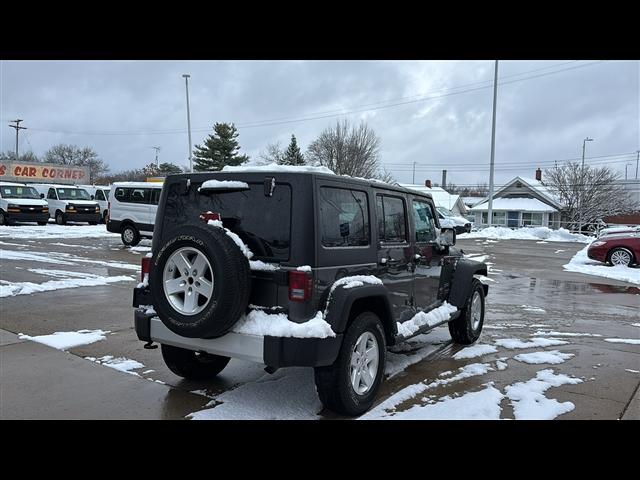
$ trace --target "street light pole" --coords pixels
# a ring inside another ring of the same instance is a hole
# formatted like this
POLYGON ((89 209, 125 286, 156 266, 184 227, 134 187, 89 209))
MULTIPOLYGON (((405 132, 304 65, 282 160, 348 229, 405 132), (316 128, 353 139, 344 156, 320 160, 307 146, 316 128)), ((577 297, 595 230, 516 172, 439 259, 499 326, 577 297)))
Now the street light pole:
POLYGON ((494 84, 493 107, 492 129, 491 148, 490 170, 489 189, 488 218, 487 220, 489 228, 492 224, 493 202, 494 178, 494 165, 495 143, 496 110, 497 94, 498 63, 498 59, 495 62, 494 84))
POLYGON ((581 169, 581 176, 579 188, 580 188, 579 201, 579 228, 578 233, 582 233, 582 211, 583 195, 585 186, 584 173, 585 146, 587 141, 592 141, 594 140, 588 137, 583 140, 582 164, 581 169))
POLYGON ((16 144, 15 149, 16 161, 19 161, 19 131, 22 129, 28 129, 25 127, 20 127, 20 122, 24 121, 21 119, 17 119, 11 122, 15 123, 15 125, 8 125, 11 127, 15 129, 16 131, 16 144))
POLYGON ((181 75, 185 78, 186 96, 187 113, 188 131, 189 153, 189 166, 190 172, 193 172, 192 157, 192 146, 191 133, 190 118, 189 99, 188 84, 188 80, 191 76, 188 74, 181 75))
POLYGON ((640 158, 640 150, 638 150, 637 152, 636 169, 635 178, 637 181, 638 177, 638 169, 640 158))

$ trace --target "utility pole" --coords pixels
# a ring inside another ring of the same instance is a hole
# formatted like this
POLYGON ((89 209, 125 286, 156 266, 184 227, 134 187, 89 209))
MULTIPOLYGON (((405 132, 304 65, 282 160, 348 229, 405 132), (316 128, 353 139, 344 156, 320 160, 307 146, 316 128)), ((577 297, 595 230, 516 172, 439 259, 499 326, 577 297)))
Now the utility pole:
POLYGON ((414 160, 413 165, 413 171, 412 184, 416 185, 415 184, 415 173, 416 163, 414 160))
POLYGON ((21 119, 17 119, 13 121, 16 125, 10 125, 12 124, 8 125, 16 130, 16 145, 15 149, 16 161, 19 161, 19 130, 23 129, 27 129, 27 127, 23 127, 19 126, 20 122, 24 121, 21 119))
POLYGON ((446 188, 446 181, 447 171, 448 170, 444 169, 442 171, 442 189, 445 190, 446 188))
POLYGON ((492 225, 494 182, 494 168, 495 146, 495 137, 496 115, 497 91, 498 67, 498 59, 495 62, 494 84, 493 107, 492 129, 491 148, 490 170, 489 189, 488 218, 488 226, 492 225))
POLYGON ((156 146, 154 147, 149 147, 156 151, 155 162, 157 167, 159 167, 158 153, 161 149, 161 148, 156 146))
POLYGON ((581 167, 581 174, 580 185, 578 186, 580 190, 579 199, 579 228, 578 233, 582 233, 582 211, 583 195, 585 186, 584 171, 585 147, 587 141, 592 141, 594 140, 588 137, 583 140, 582 164, 581 167))
POLYGON ((638 150, 637 152, 636 169, 635 178, 637 181, 638 177, 638 167, 640 159, 640 150, 638 150))
POLYGON ((627 168, 629 165, 633 165, 631 163, 627 163, 626 165, 625 163, 625 181, 629 180, 628 179, 627 172, 627 168))
POLYGON ((193 172, 192 157, 192 148, 191 131, 190 120, 189 99, 188 84, 188 80, 191 76, 188 74, 181 75, 185 78, 186 95, 187 113, 188 131, 189 153, 189 162, 190 172, 193 172))

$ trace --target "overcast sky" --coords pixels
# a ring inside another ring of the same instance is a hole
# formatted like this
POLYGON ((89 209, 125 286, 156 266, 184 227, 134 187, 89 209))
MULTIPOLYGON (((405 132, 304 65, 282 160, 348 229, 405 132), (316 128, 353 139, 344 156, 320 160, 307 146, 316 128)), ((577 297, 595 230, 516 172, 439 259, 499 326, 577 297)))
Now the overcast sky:
MULTIPOLYGON (((279 142, 285 148, 293 132, 303 152, 322 130, 340 118, 366 122, 381 137, 381 161, 399 182, 411 182, 413 162, 417 162, 415 183, 422 183, 428 178, 439 183, 443 167, 448 170, 447 181, 462 185, 488 181, 491 139, 493 60, 481 61, 0 61, 0 150, 15 149, 15 130, 7 125, 17 117, 24 120, 20 136, 20 151, 33 150, 39 157, 54 144, 65 143, 93 147, 114 171, 141 167, 154 160, 153 146, 161 146, 160 161, 188 165, 185 87, 182 73, 190 73, 189 88, 193 144, 199 144, 211 131, 214 122, 236 122, 242 152, 257 159, 268 143, 279 142)), ((587 144, 587 163, 594 165, 610 165, 623 173, 628 162, 629 178, 635 177, 636 150, 640 149, 640 62, 634 61, 504 61, 499 63, 496 140, 496 185, 519 175, 533 177, 536 166, 553 167, 554 161, 581 157, 583 139, 588 136, 596 140, 587 144)))

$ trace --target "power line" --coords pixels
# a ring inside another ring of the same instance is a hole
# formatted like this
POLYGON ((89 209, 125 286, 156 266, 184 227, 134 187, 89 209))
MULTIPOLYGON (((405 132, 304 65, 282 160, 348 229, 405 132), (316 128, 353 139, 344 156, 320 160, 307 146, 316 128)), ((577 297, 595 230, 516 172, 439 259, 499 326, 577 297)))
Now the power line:
MULTIPOLYGON (((292 123, 298 123, 326 118, 336 117, 379 110, 417 103, 440 98, 491 88, 492 84, 439 95, 424 94, 412 100, 398 101, 392 100, 389 104, 371 108, 361 108, 365 106, 390 102, 384 101, 352 107, 356 109, 338 111, 334 110, 322 113, 305 115, 288 119, 275 119, 252 122, 238 123, 237 128, 254 128, 292 123)), ((101 136, 156 135, 185 133, 185 129, 150 130, 144 131, 70 131, 47 129, 32 129, 38 131, 43 131, 51 133, 57 133, 101 136)), ((498 82, 498 85, 506 85, 546 76, 603 63, 604 59, 592 62, 549 72, 508 81, 498 82)), ((506 77, 521 76, 532 72, 559 66, 552 66, 512 75, 506 77)), ((193 128, 193 132, 205 132, 210 131, 211 127, 193 128)), ((446 89, 442 89, 435 92, 458 89, 462 87, 450 87, 446 89)), ((404 99, 413 97, 400 97, 404 99)), ((487 83, 487 81, 476 83, 487 83)))

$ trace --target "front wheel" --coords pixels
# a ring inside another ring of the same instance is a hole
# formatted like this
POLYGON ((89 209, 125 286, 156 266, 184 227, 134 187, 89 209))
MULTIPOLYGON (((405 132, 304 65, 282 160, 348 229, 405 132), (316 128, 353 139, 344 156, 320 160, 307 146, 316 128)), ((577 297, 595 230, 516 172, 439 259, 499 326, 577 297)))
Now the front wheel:
POLYGON ((121 238, 124 245, 132 247, 137 245, 140 241, 140 235, 136 227, 130 224, 126 224, 122 229, 121 234, 121 238))
POLYGON ((55 220, 56 224, 61 225, 65 225, 66 223, 66 218, 65 216, 61 211, 57 212, 55 216, 55 220))
POLYGON ((229 357, 193 351, 168 345, 162 344, 161 349, 162 355, 166 365, 173 373, 186 379, 195 380, 205 380, 215 378, 226 366, 231 361, 229 357))
POLYGON ((315 368, 315 381, 318 394, 321 401, 325 407, 343 415, 356 416, 365 413, 372 405, 378 392, 384 372, 386 349, 386 345, 383 327, 379 317, 371 312, 363 312, 354 319, 345 335, 338 357, 332 366, 315 368))
POLYGON ((10 225, 10 222, 6 215, 3 211, 0 211, 0 225, 10 225))
POLYGON ((470 294, 467 299, 459 317, 452 321, 448 325, 451 336, 454 342, 459 344, 468 345, 474 343, 479 337, 481 333, 484 320, 485 313, 484 290, 482 284, 476 278, 472 282, 470 294))
POLYGON ((609 254, 609 262, 614 266, 631 266, 633 262, 633 254, 628 250, 624 248, 614 248, 609 254))

